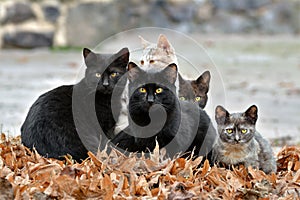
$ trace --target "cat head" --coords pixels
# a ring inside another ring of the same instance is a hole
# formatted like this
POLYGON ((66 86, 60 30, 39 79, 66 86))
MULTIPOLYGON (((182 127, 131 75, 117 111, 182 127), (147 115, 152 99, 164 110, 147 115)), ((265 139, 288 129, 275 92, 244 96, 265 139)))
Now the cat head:
POLYGON ((205 71, 204 73, 199 76, 196 80, 191 81, 185 80, 181 77, 179 75, 179 82, 180 86, 179 91, 179 99, 193 102, 198 103, 199 107, 203 108, 206 106, 208 98, 207 94, 209 90, 209 85, 211 76, 209 71, 205 71))
POLYGON ((95 53, 88 49, 84 47, 83 52, 84 60, 87 67, 85 74, 85 80, 87 84, 90 89, 97 89, 97 91, 106 94, 111 94, 116 84, 123 74, 124 75, 126 72, 126 68, 129 61, 129 52, 128 48, 121 49, 118 53, 114 54, 101 54, 95 53))
POLYGON ((157 44, 150 43, 140 36, 141 42, 143 46, 143 54, 140 63, 142 68, 146 69, 148 68, 152 68, 161 69, 168 65, 169 64, 173 63, 177 64, 178 63, 174 48, 172 46, 165 35, 161 34, 160 34, 158 39, 157 44))
POLYGON ((255 127, 258 115, 257 114, 257 108, 255 105, 251 105, 244 113, 236 113, 230 114, 226 109, 221 106, 217 106, 215 110, 215 118, 218 125, 218 130, 220 138, 223 142, 234 144, 241 144, 246 143, 251 140, 254 136, 256 130, 255 127))
POLYGON ((161 71, 145 71, 132 62, 131 61, 128 65, 129 94, 129 111, 131 114, 135 112, 149 112, 150 107, 156 104, 160 105, 164 107, 166 111, 174 109, 174 105, 176 100, 176 96, 175 91, 176 90, 175 83, 177 76, 177 68, 176 64, 171 64, 167 66, 161 71))

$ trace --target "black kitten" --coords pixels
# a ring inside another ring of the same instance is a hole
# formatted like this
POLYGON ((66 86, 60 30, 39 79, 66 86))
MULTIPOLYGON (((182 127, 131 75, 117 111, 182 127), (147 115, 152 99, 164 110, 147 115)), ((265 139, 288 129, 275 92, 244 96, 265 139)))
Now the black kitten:
POLYGON ((87 150, 96 152, 99 146, 100 135, 103 138, 110 138, 114 128, 115 122, 111 108, 113 104, 117 113, 121 103, 112 99, 112 93, 115 86, 118 81, 125 72, 129 57, 129 52, 127 48, 124 48, 115 54, 97 54, 85 48, 83 54, 87 68, 85 76, 78 84, 74 85, 61 86, 50 91, 40 96, 32 106, 29 111, 24 123, 21 128, 21 136, 23 144, 30 148, 35 147, 38 152, 42 155, 54 158, 60 158, 69 153, 74 159, 78 161, 87 157, 87 150))
POLYGON ((210 73, 209 71, 205 71, 204 73, 199 76, 196 80, 187 80, 183 79, 181 75, 179 75, 179 82, 180 86, 179 91, 179 99, 193 102, 197 103, 202 109, 206 106, 208 98, 207 94, 209 90, 210 76, 211 78, 210 73))
POLYGON ((129 92, 129 127, 115 137, 111 142, 121 148, 130 152, 140 152, 151 151, 155 148, 156 140, 161 148, 165 147, 170 157, 178 153, 183 153, 188 151, 192 151, 195 146, 195 154, 197 155, 201 152, 202 155, 207 154, 211 149, 216 133, 207 114, 195 104, 188 102, 179 102, 175 92, 176 90, 175 83, 177 76, 177 68, 176 64, 170 64, 161 71, 157 72, 145 71, 139 68, 136 64, 131 62, 128 66, 129 92))

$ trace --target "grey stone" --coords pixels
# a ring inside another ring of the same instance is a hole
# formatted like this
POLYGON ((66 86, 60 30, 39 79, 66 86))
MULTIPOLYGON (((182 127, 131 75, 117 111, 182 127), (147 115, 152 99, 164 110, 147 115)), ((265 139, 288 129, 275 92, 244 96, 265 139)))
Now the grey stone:
POLYGON ((260 27, 261 32, 269 34, 295 33, 299 32, 300 28, 300 3, 298 2, 293 3, 291 2, 278 2, 280 3, 273 4, 265 8, 263 12, 261 12, 258 22, 260 27))
POLYGON ((60 11, 58 6, 50 5, 44 5, 42 9, 43 9, 44 16, 47 21, 53 22, 53 23, 57 21, 57 20, 60 15, 60 11))
POLYGON ((254 19, 248 17, 241 14, 234 14, 222 11, 218 11, 216 14, 208 24, 207 28, 209 28, 207 32, 211 32, 232 33, 246 33, 253 32, 257 27, 257 26, 254 19))
POLYGON ((226 10, 231 11, 246 11, 252 9, 256 9, 268 4, 271 3, 271 0, 212 0, 212 3, 216 9, 226 10))
POLYGON ((165 2, 163 5, 163 7, 166 13, 170 19, 170 21, 173 21, 178 23, 183 22, 185 22, 193 20, 194 17, 196 12, 196 5, 194 1, 176 1, 172 2, 165 2))
POLYGON ((70 8, 66 20, 66 24, 67 44, 71 46, 95 46, 109 37, 122 31, 134 28, 146 26, 153 26, 158 27, 171 28, 170 21, 163 9, 163 2, 159 1, 150 1, 146 3, 142 1, 130 0, 128 1, 95 2, 82 3, 70 8))
POLYGON ((36 18, 36 17, 32 9, 31 8, 29 3, 26 3, 18 2, 6 8, 6 15, 3 20, 2 23, 2 24, 11 23, 19 23, 23 22, 27 20, 36 18))
POLYGON ((39 33, 23 31, 19 31, 21 32, 11 33, 5 33, 3 37, 3 47, 8 48, 16 47, 21 48, 28 48, 45 47, 49 47, 53 45, 53 38, 54 34, 53 32, 39 33))
POLYGON ((86 46, 95 47, 99 43, 113 34, 118 32, 118 19, 119 14, 117 10, 114 5, 108 2, 90 2, 88 3, 82 3, 70 8, 68 11, 68 14, 66 18, 66 34, 67 44, 71 46, 86 46))

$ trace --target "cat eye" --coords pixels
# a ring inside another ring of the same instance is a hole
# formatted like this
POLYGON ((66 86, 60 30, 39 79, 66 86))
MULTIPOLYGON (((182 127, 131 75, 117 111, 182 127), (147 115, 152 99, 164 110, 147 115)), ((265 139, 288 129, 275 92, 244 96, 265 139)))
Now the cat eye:
POLYGON ((109 75, 113 78, 117 76, 119 74, 116 72, 114 72, 109 75))
POLYGON ((233 129, 229 129, 231 128, 227 129, 226 128, 226 132, 229 134, 233 133, 233 129))
POLYGON ((163 89, 161 88, 157 88, 156 91, 157 94, 162 93, 163 89))
POLYGON ((245 134, 249 131, 247 129, 241 129, 241 133, 245 134))
POLYGON ((139 89, 139 92, 144 93, 146 93, 146 89, 142 87, 142 88, 139 89))
POLYGON ((96 73, 95 76, 99 78, 101 77, 101 73, 96 73))
POLYGON ((196 98, 195 96, 195 101, 200 101, 201 99, 201 97, 197 96, 196 98))
POLYGON ((186 98, 182 96, 178 98, 180 99, 178 100, 185 101, 186 99, 186 98))
POLYGON ((152 64, 156 61, 153 60, 150 60, 149 63, 152 64))
POLYGON ((141 65, 144 65, 144 61, 142 60, 140 61, 141 65))

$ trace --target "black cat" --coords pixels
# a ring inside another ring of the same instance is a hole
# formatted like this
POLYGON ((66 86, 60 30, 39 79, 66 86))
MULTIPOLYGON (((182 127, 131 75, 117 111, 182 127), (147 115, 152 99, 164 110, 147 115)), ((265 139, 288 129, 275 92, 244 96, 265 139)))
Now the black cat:
POLYGON ((211 78, 210 73, 209 71, 205 71, 204 73, 199 76, 196 80, 188 80, 184 79, 179 73, 179 82, 180 86, 179 91, 179 99, 182 100, 194 102, 198 104, 203 110, 207 104, 208 96, 207 94, 209 90, 210 76, 211 78))
MULTIPOLYGON (((112 103, 117 116, 120 106, 120 102, 116 99, 112 99, 112 94, 116 84, 125 73, 129 57, 129 52, 127 48, 124 48, 115 54, 97 54, 85 48, 83 54, 87 68, 85 73, 85 77, 76 85, 71 85, 61 86, 41 95, 31 107, 25 120, 21 128, 21 138, 24 145, 30 148, 34 147, 41 155, 58 159, 69 153, 75 160, 79 161, 87 157, 87 150, 96 152, 101 142, 104 144, 107 139, 111 139, 114 128, 115 122, 112 111, 112 103)), ((119 84, 121 89, 118 89, 120 93, 126 82, 119 84)))
POLYGON ((156 139, 160 147, 165 147, 169 156, 171 157, 178 153, 191 152, 195 146, 195 154, 206 155, 211 150, 216 134, 216 133, 207 114, 194 103, 179 101, 177 97, 175 83, 177 76, 177 68, 176 64, 171 64, 161 71, 158 72, 144 71, 131 61, 128 65, 129 93, 129 126, 115 137, 112 141, 117 147, 130 152, 141 152, 152 151, 156 144, 156 139))

